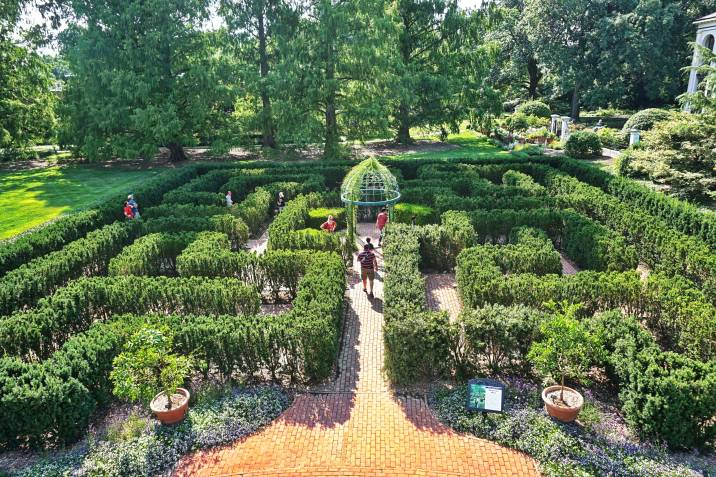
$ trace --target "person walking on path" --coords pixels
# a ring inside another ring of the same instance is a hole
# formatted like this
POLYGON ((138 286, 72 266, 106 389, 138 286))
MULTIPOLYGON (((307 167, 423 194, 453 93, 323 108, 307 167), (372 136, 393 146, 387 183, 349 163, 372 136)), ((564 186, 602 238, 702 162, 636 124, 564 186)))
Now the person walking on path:
POLYGON ((134 219, 134 214, 132 210, 132 208, 127 201, 124 202, 123 212, 125 217, 130 220, 134 219))
POLYGON ((336 230, 337 223, 332 215, 329 215, 326 222, 323 223, 320 227, 321 229, 326 231, 330 233, 332 233, 336 230))
POLYGON ((361 278, 363 285, 363 291, 367 293, 369 298, 373 298, 374 297, 373 293, 375 274, 378 268, 377 258, 369 244, 365 244, 363 250, 363 251, 358 254, 358 258, 361 268, 361 278), (369 284, 370 291, 368 292, 367 284, 369 284))
POLYGON ((365 242, 365 246, 370 248, 370 250, 374 250, 375 248, 371 241, 371 237, 366 237, 365 242))
POLYGON ((225 197, 226 205, 229 208, 233 206, 232 192, 231 191, 227 191, 227 193, 225 197))
POLYGON ((133 218, 137 219, 141 218, 139 213, 137 200, 135 200, 133 194, 129 194, 127 202, 130 207, 131 207, 133 215, 133 218))
POLYGON ((382 246, 382 242, 384 235, 384 229, 389 220, 389 219, 386 207, 382 207, 381 211, 377 216, 376 223, 376 227, 379 232, 379 238, 378 247, 382 246))
POLYGON ((278 194, 277 205, 278 212, 281 212, 285 206, 285 201, 284 192, 280 191, 278 194))

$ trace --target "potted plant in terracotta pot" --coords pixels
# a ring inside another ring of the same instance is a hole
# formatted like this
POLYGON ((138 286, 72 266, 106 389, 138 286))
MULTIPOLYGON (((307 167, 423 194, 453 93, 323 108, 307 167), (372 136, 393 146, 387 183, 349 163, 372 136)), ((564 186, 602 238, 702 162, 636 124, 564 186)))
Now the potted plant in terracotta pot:
POLYGON ((187 413, 190 394, 186 389, 180 387, 192 371, 192 363, 190 358, 172 354, 172 336, 167 328, 159 328, 143 327, 131 337, 124 347, 123 352, 114 359, 110 378, 114 385, 113 393, 117 396, 132 401, 149 402, 152 410, 163 424, 173 424, 182 421, 187 413))
POLYGON ((545 388, 542 393, 542 399, 549 415, 563 422, 572 422, 577 418, 584 402, 583 396, 577 391, 565 385, 565 379, 583 382, 596 354, 601 350, 601 344, 575 316, 581 305, 570 305, 565 302, 558 306, 553 303, 547 305, 555 313, 541 325, 542 339, 532 344, 527 357, 543 377, 559 383, 545 388))

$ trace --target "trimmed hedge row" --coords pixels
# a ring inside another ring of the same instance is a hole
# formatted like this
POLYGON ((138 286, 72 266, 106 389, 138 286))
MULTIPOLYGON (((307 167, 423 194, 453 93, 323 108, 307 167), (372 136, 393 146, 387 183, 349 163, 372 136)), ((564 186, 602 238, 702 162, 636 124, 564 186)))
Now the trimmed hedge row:
POLYGON ((139 234, 140 224, 137 220, 115 223, 89 233, 85 237, 70 243, 60 250, 35 259, 13 270, 0 279, 0 315, 7 315, 26 306, 34 305, 41 297, 46 296, 72 279, 85 275, 94 275, 106 272, 108 262, 139 234))
POLYGON ((222 314, 253 314, 258 312, 260 305, 260 297, 254 288, 236 279, 176 278, 128 276, 114 277, 96 277, 79 279, 39 302, 36 308, 16 313, 0 320, 0 349, 5 355, 46 358, 75 333, 86 330, 95 320, 109 320, 113 314, 131 313, 138 314, 153 313, 222 314))
MULTIPOLYGON (((175 345, 179 353, 197 355, 205 360, 211 369, 216 369, 226 376, 238 372, 248 376, 261 375, 267 370, 272 376, 283 375, 302 380, 322 380, 330 374, 337 351, 345 288, 345 268, 339 255, 315 253, 302 278, 292 311, 276 316, 122 316, 110 321, 96 321, 88 330, 74 335, 49 359, 40 363, 25 363, 15 358, 0 358, 0 447, 16 447, 23 444, 36 446, 68 442, 80 437, 97 405, 112 399, 108 377, 114 357, 121 351, 122 344, 140 325, 148 323, 167 324, 176 332, 175 345)), ((141 296, 140 289, 146 290, 149 283, 161 284, 155 288, 159 293, 173 282, 175 292, 196 294, 195 301, 177 307, 175 298, 164 294, 159 301, 153 296, 149 301, 155 304, 156 311, 190 313, 199 312, 209 298, 192 291, 199 289, 219 295, 230 306, 219 305, 215 311, 235 312, 236 290, 227 292, 224 284, 236 282, 228 279, 154 279, 133 277, 117 279, 89 279, 84 282, 116 281, 117 300, 127 289, 128 282, 136 281, 139 289, 128 289, 132 296, 141 296)), ((257 296, 254 291, 239 283, 250 295, 257 296)), ((99 304, 106 307, 106 297, 99 304)))
POLYGON ((551 275, 538 276, 532 273, 505 274, 493 261, 493 257, 477 247, 463 251, 458 257, 457 278, 459 292, 465 306, 474 308, 490 304, 512 305, 521 304, 537 308, 551 300, 558 302, 583 303, 586 314, 613 309, 621 309, 642 318, 647 325, 659 338, 663 346, 696 359, 708 360, 716 357, 716 309, 703 293, 682 277, 673 278, 662 274, 652 274, 644 284, 636 272, 581 272, 571 276, 551 275))
MULTIPOLYGON (((126 247, 116 256, 109 261, 108 275, 147 275, 151 276, 162 275, 174 275, 176 271, 176 258, 181 252, 196 236, 193 232, 175 234, 163 233, 155 233, 144 236, 138 239, 131 245, 126 247)), ((226 236, 221 234, 228 243, 226 236)))
POLYGON ((716 249, 716 216, 701 211, 695 206, 685 201, 674 198, 653 190, 630 179, 615 176, 590 165, 567 159, 563 159, 557 166, 562 171, 584 182, 597 187, 629 204, 665 221, 668 225, 683 233, 699 237, 711 247, 716 249))
POLYGON ((546 194, 546 189, 540 184, 536 183, 532 177, 519 171, 509 170, 502 175, 502 181, 504 185, 509 186, 516 187, 523 190, 526 195, 533 196, 540 196, 546 194))
MULTIPOLYGON (((0 276, 13 269, 18 267, 35 258, 60 249, 71 242, 80 238, 97 228, 122 218, 121 204, 126 199, 126 195, 113 197, 101 203, 97 207, 61 218, 47 226, 18 238, 11 242, 3 243, 0 249, 0 276)), ((143 208, 159 203, 164 193, 184 183, 197 174, 196 167, 189 166, 184 168, 164 172, 134 189, 133 193, 143 208)))
POLYGON ((570 209, 560 210, 541 208, 540 209, 524 210, 503 209, 499 210, 477 210, 470 213, 471 220, 481 242, 496 241, 502 236, 506 236, 515 227, 526 226, 538 228, 546 231, 581 268, 599 271, 622 270, 634 269, 638 263, 636 248, 628 243, 623 236, 570 209))
POLYGON ((597 315, 587 323, 600 335, 606 349, 604 366, 612 380, 620 386, 619 395, 627 422, 640 433, 643 438, 653 438, 666 442, 671 448, 689 448, 703 445, 716 438, 716 422, 712 419, 716 412, 716 361, 705 363, 669 352, 662 352, 650 334, 644 330, 636 318, 613 311, 597 315))
POLYGON ((449 318, 446 312, 430 312, 425 310, 427 305, 424 279, 419 270, 420 254, 419 228, 400 224, 389 224, 383 246, 385 272, 384 283, 384 308, 385 324, 383 328, 383 337, 385 344, 385 369, 392 381, 399 383, 409 382, 426 375, 440 375, 450 370, 451 364, 449 351, 452 341, 449 332, 449 318))
POLYGON ((610 228, 626 236, 629 242, 635 245, 641 259, 653 269, 675 275, 680 273, 700 284, 707 283, 716 276, 716 254, 701 240, 678 231, 668 225, 665 221, 633 207, 626 205, 616 198, 593 186, 588 185, 574 178, 561 173, 554 173, 547 178, 548 191, 554 195, 558 203, 566 207, 571 207, 602 222, 610 228))
POLYGON ((266 189, 259 187, 253 192, 247 195, 245 199, 239 204, 231 208, 232 212, 243 220, 247 224, 249 231, 252 235, 256 235, 270 218, 271 209, 273 204, 273 194, 266 189))
POLYGON ((326 207, 312 208, 308 211, 307 228, 311 228, 316 230, 320 230, 321 225, 326 221, 329 215, 333 216, 337 223, 336 230, 341 229, 346 227, 346 209, 342 207, 334 207, 330 208, 326 207))
POLYGON ((143 234, 158 233, 172 233, 192 231, 196 232, 209 231, 221 232, 228 236, 234 250, 242 249, 248 241, 249 231, 247 226, 242 219, 235 217, 230 214, 226 214, 207 217, 162 217, 146 221, 143 225, 143 234))
POLYGON ((261 255, 245 252, 236 253, 218 248, 210 248, 198 249, 190 246, 177 258, 177 271, 182 276, 225 277, 234 277, 252 286, 259 292, 267 291, 276 299, 283 292, 287 293, 289 299, 294 299, 297 293, 300 280, 313 256, 323 257, 325 253, 302 250, 273 250, 261 255))

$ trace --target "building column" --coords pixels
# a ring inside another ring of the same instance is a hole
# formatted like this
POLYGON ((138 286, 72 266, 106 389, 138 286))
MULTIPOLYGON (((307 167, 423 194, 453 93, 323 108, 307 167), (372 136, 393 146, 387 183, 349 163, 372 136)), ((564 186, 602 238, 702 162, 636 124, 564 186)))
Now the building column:
POLYGON ((552 114, 551 117, 550 132, 556 135, 558 133, 559 129, 559 123, 560 115, 556 114, 552 114))
POLYGON ((569 135, 569 123, 572 119, 568 116, 562 116, 561 119, 561 131, 560 138, 562 141, 566 141, 568 139, 569 135))

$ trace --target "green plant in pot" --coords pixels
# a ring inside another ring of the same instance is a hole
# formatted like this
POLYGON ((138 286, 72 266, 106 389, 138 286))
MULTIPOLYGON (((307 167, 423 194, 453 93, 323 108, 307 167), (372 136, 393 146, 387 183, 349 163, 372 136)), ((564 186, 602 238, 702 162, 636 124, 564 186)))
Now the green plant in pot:
POLYGON ((559 304, 551 302, 545 305, 554 314, 542 324, 540 330, 541 340, 534 342, 530 348, 527 357, 543 377, 561 383, 544 389, 542 395, 546 410, 553 417, 564 422, 575 421, 584 403, 582 395, 574 389, 565 386, 565 379, 585 383, 587 379, 587 373, 602 348, 600 341, 586 329, 586 327, 575 317, 582 305, 563 302, 559 304))
POLYGON ((190 395, 186 389, 180 387, 192 371, 192 359, 172 354, 172 336, 168 328, 164 327, 157 328, 143 327, 132 336, 125 345, 122 353, 115 358, 110 378, 114 386, 113 393, 118 397, 137 402, 149 402, 152 410, 163 424, 173 424, 183 420, 187 412, 190 395))

